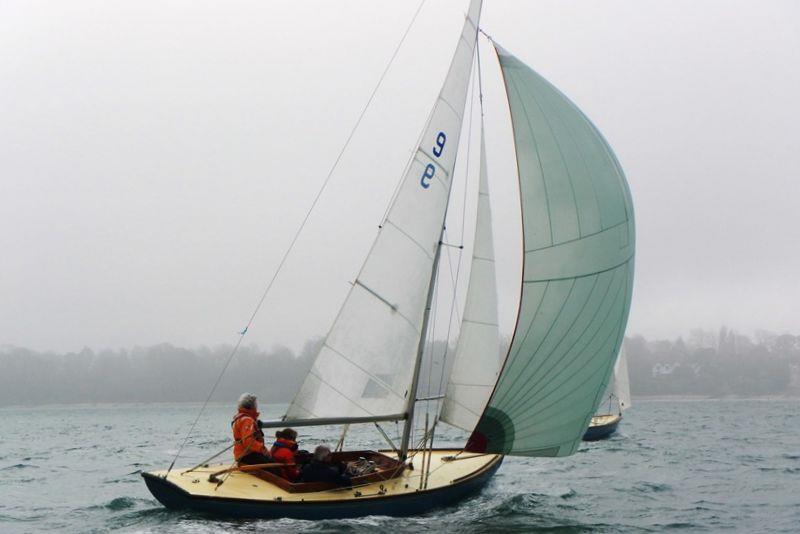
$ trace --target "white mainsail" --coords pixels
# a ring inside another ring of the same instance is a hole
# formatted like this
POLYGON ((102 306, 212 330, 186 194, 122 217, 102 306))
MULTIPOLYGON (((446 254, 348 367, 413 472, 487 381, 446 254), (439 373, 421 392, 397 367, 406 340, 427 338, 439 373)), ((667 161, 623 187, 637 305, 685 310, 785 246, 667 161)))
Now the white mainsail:
POLYGON ((476 42, 481 0, 472 0, 448 73, 417 150, 372 247, 307 376, 287 411, 286 418, 357 417, 390 415, 404 413, 422 329, 423 315, 436 253, 448 203, 476 42))
POLYGON ((499 348, 499 338, 493 237, 484 134, 481 126, 480 177, 476 224, 470 276, 461 327, 452 370, 448 381, 441 414, 442 421, 468 431, 474 428, 484 409, 496 382, 502 364, 499 348))

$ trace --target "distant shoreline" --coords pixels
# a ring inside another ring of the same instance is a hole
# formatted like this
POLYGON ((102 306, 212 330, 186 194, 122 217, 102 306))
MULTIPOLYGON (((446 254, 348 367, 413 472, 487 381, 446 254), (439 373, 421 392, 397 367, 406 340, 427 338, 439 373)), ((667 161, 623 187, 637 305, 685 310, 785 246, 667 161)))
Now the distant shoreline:
MULTIPOLYGON (((150 402, 132 401, 75 402, 32 404, 18 404, 0 405, 0 410, 19 408, 62 408, 66 407, 75 408, 94 408, 120 406, 133 407, 139 405, 145 405, 149 406, 156 405, 203 405, 203 400, 189 401, 164 401, 160 400, 150 402)), ((635 396, 631 399, 635 402, 671 401, 676 402, 713 401, 767 401, 800 400, 800 393, 780 395, 748 396, 736 396, 732 395, 719 397, 698 395, 669 395, 635 396)), ((208 406, 230 405, 229 401, 210 401, 208 406)), ((278 406, 288 406, 289 401, 281 402, 267 402, 270 407, 278 406)))
POLYGON ((774 394, 757 396, 751 395, 747 396, 729 395, 722 396, 700 395, 663 395, 641 396, 634 396, 631 398, 635 401, 639 400, 644 401, 658 401, 662 400, 683 401, 712 400, 722 401, 726 400, 791 400, 800 399, 800 392, 791 393, 776 395, 774 394))

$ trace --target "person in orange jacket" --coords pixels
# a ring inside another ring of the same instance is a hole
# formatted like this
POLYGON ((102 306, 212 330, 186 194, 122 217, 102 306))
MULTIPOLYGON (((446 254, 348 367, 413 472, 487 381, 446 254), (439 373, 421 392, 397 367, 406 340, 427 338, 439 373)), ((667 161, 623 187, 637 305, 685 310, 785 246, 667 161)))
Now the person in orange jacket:
POLYGON ((264 442, 264 435, 260 428, 259 413, 257 409, 257 398, 254 394, 244 393, 238 400, 238 412, 231 423, 234 441, 234 458, 240 464, 257 464, 268 463, 272 462, 264 442))
MULTIPOLYGON (((270 450, 273 461, 289 464, 295 464, 295 454, 298 448, 297 441, 297 432, 291 428, 287 428, 276 432, 276 440, 270 450)), ((286 479, 290 481, 296 480, 299 476, 299 470, 296 465, 281 467, 281 475, 286 479)))

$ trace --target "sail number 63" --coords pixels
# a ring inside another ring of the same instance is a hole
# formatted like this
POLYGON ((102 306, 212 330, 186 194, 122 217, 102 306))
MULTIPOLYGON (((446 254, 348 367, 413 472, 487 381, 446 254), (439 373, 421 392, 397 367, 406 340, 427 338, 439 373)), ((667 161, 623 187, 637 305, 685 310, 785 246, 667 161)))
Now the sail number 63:
MULTIPOLYGON (((435 175, 435 167, 433 163, 428 163, 424 170, 420 180, 421 186, 426 189, 430 187, 431 181, 435 175)), ((435 144, 432 150, 434 156, 438 158, 442 155, 446 141, 446 134, 443 132, 438 132, 436 139, 435 144)))

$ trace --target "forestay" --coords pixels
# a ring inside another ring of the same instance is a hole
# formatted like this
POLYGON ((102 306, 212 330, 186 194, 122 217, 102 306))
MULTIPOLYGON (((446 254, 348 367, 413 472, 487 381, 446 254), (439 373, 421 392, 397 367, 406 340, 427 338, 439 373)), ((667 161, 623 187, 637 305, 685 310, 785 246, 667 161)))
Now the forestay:
POLYGON ((492 397, 467 445, 467 450, 530 456, 562 456, 574 453, 604 392, 622 339, 630 307, 634 251, 634 225, 631 198, 621 167, 600 133, 579 109, 556 88, 508 52, 496 46, 509 100, 517 157, 523 220, 524 262, 520 307, 511 346, 492 397))
POLYGON ((476 224, 470 276, 461 327, 452 370, 447 385, 440 420, 468 431, 473 429, 485 407, 497 380, 501 364, 497 311, 497 296, 492 221, 488 183, 485 144, 482 126, 481 140, 479 189, 476 224))
POLYGON ((445 217, 473 59, 481 0, 472 0, 450 68, 416 152, 373 245, 308 374, 288 410, 286 418, 351 417, 376 416, 404 413, 422 327, 424 309, 436 252, 445 217))

